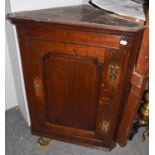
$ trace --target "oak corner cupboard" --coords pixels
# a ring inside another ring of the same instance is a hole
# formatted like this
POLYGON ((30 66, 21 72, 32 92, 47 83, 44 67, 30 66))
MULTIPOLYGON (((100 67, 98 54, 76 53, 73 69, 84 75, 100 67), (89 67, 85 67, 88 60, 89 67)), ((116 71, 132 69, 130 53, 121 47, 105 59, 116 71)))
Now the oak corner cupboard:
POLYGON ((68 142, 107 150, 111 150, 117 142, 117 135, 125 104, 129 90, 132 71, 136 60, 144 27, 134 23, 112 16, 112 15, 88 5, 79 5, 77 6, 64 7, 49 9, 13 13, 8 16, 12 23, 16 26, 20 48, 25 85, 31 121, 31 130, 33 134, 60 140, 68 142))

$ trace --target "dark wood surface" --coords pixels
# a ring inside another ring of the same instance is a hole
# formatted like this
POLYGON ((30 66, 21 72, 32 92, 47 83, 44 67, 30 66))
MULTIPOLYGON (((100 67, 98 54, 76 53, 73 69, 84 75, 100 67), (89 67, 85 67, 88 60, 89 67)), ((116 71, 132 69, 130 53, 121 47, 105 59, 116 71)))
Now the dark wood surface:
POLYGON ((127 101, 123 111, 124 111, 123 117, 122 117, 119 129, 117 140, 118 141, 120 145, 125 146, 127 142, 131 129, 139 107, 141 102, 142 96, 145 90, 146 85, 149 79, 149 15, 148 13, 147 17, 145 25, 146 25, 145 31, 144 31, 140 48, 139 53, 135 66, 134 70, 132 74, 131 85, 127 101), (127 114, 130 113, 130 115, 127 114))
POLYGON ((69 7, 31 12, 17 13, 8 16, 16 26, 19 40, 24 78, 30 114, 31 120, 31 127, 32 133, 78 144, 92 146, 102 149, 112 149, 116 142, 121 119, 123 115, 123 110, 130 87, 131 76, 138 52, 142 32, 142 27, 130 22, 124 22, 120 23, 120 19, 114 18, 110 18, 109 15, 101 15, 102 12, 85 5, 69 7), (43 19, 36 20, 37 17, 41 17, 43 19), (120 44, 124 40, 126 44, 120 44), (89 13, 91 14, 91 19, 89 13))
POLYGON ((13 20, 19 21, 23 21, 25 20, 26 22, 35 21, 45 22, 52 23, 59 23, 75 25, 90 27, 95 27, 107 29, 111 29, 125 31, 135 31, 145 28, 133 22, 130 22, 126 20, 120 19, 122 18, 117 18, 114 16, 112 14, 89 5, 80 5, 78 6, 62 7, 56 8, 31 11, 21 12, 13 13, 9 15, 9 19, 10 18, 13 20))

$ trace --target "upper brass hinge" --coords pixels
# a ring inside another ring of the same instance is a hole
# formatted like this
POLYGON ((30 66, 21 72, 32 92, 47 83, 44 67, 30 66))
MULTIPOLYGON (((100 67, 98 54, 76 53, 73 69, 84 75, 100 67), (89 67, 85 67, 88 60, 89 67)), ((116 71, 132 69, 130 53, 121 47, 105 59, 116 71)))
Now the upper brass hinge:
POLYGON ((111 66, 110 71, 109 79, 113 81, 114 80, 116 80, 118 73, 119 67, 117 66, 111 66))

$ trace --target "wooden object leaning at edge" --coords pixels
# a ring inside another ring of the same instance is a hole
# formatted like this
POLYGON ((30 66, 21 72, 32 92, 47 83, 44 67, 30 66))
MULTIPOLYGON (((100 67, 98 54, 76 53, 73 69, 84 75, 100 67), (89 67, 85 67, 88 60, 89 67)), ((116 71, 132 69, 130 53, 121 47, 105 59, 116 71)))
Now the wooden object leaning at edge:
POLYGON ((140 104, 141 98, 144 92, 146 82, 148 82, 149 64, 149 15, 148 13, 146 20, 146 24, 145 22, 146 27, 144 32, 143 35, 140 48, 139 53, 135 67, 135 68, 132 75, 131 84, 128 97, 127 102, 124 108, 123 113, 122 119, 119 127, 117 139, 118 143, 122 146, 125 146, 127 142, 129 134, 138 109, 140 104), (130 116, 128 115, 130 112, 130 116))

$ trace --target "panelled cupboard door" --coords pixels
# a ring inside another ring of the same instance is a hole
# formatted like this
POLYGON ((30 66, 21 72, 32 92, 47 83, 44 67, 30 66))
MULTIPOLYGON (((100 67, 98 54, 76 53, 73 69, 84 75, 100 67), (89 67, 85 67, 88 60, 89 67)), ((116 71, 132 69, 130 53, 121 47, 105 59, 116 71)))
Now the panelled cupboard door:
POLYGON ((127 55, 121 45, 118 49, 114 48, 106 47, 86 46, 78 44, 66 43, 50 41, 40 39, 36 39, 29 37, 28 41, 31 72, 33 84, 35 103, 35 110, 38 115, 36 119, 39 127, 49 132, 65 135, 82 138, 83 139, 90 139, 89 141, 95 142, 98 138, 98 145, 102 145, 102 141, 108 140, 108 145, 113 143, 114 139, 114 133, 116 129, 116 121, 120 97, 118 93, 122 88, 122 82, 125 72, 123 69, 126 64, 125 60, 126 60, 127 55))
POLYGON ((130 57, 131 40, 123 38, 128 42, 127 46, 119 44, 123 36, 116 35, 100 34, 93 33, 72 31, 52 28, 47 33, 47 29, 25 29, 22 27, 18 27, 18 34, 21 52, 22 61, 27 95, 32 125, 31 124, 32 133, 39 135, 76 143, 99 147, 112 148, 115 143, 115 138, 119 124, 118 122, 121 109, 122 94, 124 90, 124 83, 128 70, 127 70, 130 57))

